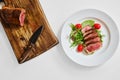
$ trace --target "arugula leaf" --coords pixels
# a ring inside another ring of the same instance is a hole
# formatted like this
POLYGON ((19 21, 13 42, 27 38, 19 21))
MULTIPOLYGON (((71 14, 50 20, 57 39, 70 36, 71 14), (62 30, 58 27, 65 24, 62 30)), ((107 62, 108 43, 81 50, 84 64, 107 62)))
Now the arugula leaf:
POLYGON ((99 38, 101 35, 101 31, 97 30, 96 30, 98 34, 99 38))
POLYGON ((92 27, 94 25, 95 21, 91 20, 87 20, 83 22, 82 23, 82 27, 84 27, 88 25, 92 27))
POLYGON ((83 41, 80 40, 76 40, 75 42, 74 40, 70 47, 74 47, 78 45, 79 44, 83 44, 83 41))
POLYGON ((75 25, 71 23, 70 26, 73 31, 76 30, 75 25))
POLYGON ((70 39, 72 39, 74 41, 72 42, 70 47, 74 47, 80 44, 83 44, 84 42, 83 38, 84 40, 83 35, 81 31, 82 30, 76 29, 75 31, 71 31, 70 35, 70 39))
POLYGON ((70 38, 74 35, 76 31, 71 31, 70 36, 70 38))
POLYGON ((76 42, 73 42, 70 47, 74 47, 78 45, 77 44, 76 42))
POLYGON ((75 40, 79 40, 77 39, 83 40, 83 35, 79 32, 77 32, 74 36, 75 40))
POLYGON ((96 32, 97 32, 99 37, 100 37, 101 42, 103 42, 103 37, 106 35, 102 35, 101 32, 102 31, 96 30, 96 32))

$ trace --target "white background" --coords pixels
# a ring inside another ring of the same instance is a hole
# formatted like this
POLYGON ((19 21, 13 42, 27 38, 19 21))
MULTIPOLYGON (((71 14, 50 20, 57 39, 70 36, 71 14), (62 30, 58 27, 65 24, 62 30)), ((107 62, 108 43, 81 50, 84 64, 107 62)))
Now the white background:
MULTIPOLYGON (((119 53, 120 45, 117 50, 111 59, 110 59, 104 64, 102 66, 89 68, 81 66, 73 62, 67 57, 62 49, 61 45, 59 44, 53 48, 41 55, 23 64, 18 64, 15 56, 9 42, 3 29, 0 23, 0 80, 120 80, 120 55, 119 53)), ((116 23, 120 31, 120 26, 119 28, 120 22, 120 0, 40 0, 41 4, 43 8, 47 18, 50 24, 52 29, 60 41, 60 34, 62 26, 65 20, 71 15, 76 12, 80 10, 85 9, 91 8, 101 10, 105 12, 110 16, 111 16, 116 23)))

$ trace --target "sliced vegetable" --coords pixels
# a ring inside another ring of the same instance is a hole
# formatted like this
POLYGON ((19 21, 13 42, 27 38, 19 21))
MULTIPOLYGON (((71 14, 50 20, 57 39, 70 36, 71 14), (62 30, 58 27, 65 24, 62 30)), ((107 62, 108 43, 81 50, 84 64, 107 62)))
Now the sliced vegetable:
POLYGON ((82 23, 82 27, 84 27, 88 25, 92 27, 94 25, 95 21, 91 20, 86 20, 82 23))

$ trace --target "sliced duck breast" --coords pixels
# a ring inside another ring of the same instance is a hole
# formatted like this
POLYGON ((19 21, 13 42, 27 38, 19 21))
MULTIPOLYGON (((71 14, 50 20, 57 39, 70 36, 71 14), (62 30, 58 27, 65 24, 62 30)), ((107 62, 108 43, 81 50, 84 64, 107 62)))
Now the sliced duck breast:
POLYGON ((100 42, 100 37, 96 37, 87 41, 85 41, 85 45, 88 46, 88 45, 96 42, 100 42))
POLYGON ((102 43, 101 42, 97 42, 92 44, 91 44, 85 47, 85 51, 89 54, 91 54, 95 51, 99 49, 102 45, 102 43))
POLYGON ((85 48, 84 48, 87 53, 90 54, 99 49, 102 45, 102 43, 100 37, 99 37, 97 32, 95 28, 90 26, 88 26, 84 27, 81 31, 82 31, 85 43, 85 48))
POLYGON ((85 42, 86 41, 90 39, 94 39, 93 38, 98 36, 97 32, 94 32, 88 35, 89 36, 84 37, 85 42))
POLYGON ((91 26, 87 26, 83 28, 82 29, 81 31, 84 35, 85 32, 92 29, 92 27, 91 26))
POLYGON ((87 31, 83 34, 83 38, 84 37, 94 32, 97 32, 95 30, 91 29, 87 31))

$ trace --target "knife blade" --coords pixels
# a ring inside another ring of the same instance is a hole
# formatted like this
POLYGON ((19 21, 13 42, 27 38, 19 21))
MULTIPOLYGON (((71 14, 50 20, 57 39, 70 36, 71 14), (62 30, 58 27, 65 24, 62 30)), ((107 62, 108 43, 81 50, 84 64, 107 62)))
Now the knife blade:
POLYGON ((27 45, 26 46, 22 55, 19 61, 19 63, 23 63, 27 58, 29 56, 29 52, 33 50, 32 49, 34 46, 39 36, 42 32, 43 30, 43 26, 40 26, 33 34, 30 38, 27 45))

